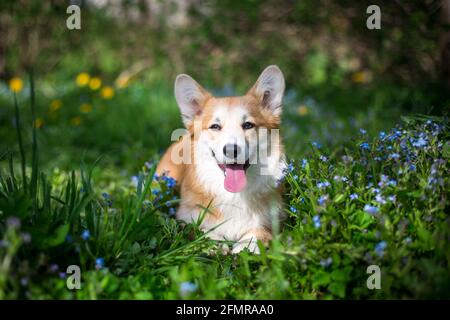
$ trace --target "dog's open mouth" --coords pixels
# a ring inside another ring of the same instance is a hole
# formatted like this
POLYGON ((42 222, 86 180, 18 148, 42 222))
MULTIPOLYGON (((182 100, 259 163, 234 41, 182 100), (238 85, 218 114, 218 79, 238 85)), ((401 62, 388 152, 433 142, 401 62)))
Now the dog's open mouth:
POLYGON ((225 178, 224 179, 224 186, 227 191, 234 193, 240 192, 246 185, 247 180, 246 177, 246 171, 250 165, 248 159, 245 164, 218 164, 224 173, 225 178))

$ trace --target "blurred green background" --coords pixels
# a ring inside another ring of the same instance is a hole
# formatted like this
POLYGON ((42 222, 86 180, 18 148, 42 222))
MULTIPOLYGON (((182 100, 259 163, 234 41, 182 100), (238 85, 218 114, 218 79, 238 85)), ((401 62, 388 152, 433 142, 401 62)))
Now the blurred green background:
MULTIPOLYGON (((68 30, 66 26, 68 1, 6 1, 0 3, 0 77, 3 81, 0 97, 0 117, 2 149, 14 143, 15 136, 11 135, 12 99, 6 83, 13 77, 27 78, 27 72, 32 69, 36 78, 38 114, 43 149, 49 147, 41 160, 45 163, 56 161, 63 167, 80 160, 80 153, 92 160, 101 154, 112 163, 134 169, 170 144, 169 133, 181 123, 172 93, 173 81, 177 73, 188 73, 217 95, 244 94, 265 66, 276 63, 283 71, 287 81, 285 121, 285 140, 293 154, 303 151, 308 141, 315 140, 334 145, 362 126, 371 132, 391 126, 402 115, 411 113, 442 114, 449 106, 448 15, 443 14, 448 1, 276 1, 200 1, 114 0, 71 1, 81 6, 81 30, 68 30), (366 9, 372 3, 381 7, 381 30, 368 30, 366 9), (94 90, 76 84, 76 76, 84 72, 101 80, 101 86, 94 90), (101 89, 109 85, 114 91, 113 99, 101 99, 101 89), (61 101, 61 107, 50 106, 54 100, 61 101)), ((19 100, 28 98, 25 89, 19 96, 19 100)))

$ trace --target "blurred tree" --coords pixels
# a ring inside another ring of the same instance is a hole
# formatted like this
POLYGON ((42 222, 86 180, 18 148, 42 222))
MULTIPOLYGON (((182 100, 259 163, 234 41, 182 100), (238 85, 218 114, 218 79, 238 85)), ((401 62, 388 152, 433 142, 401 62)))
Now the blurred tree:
POLYGON ((285 72, 288 82, 301 86, 305 94, 333 94, 339 88, 351 88, 355 85, 368 85, 386 82, 411 88, 423 87, 428 94, 445 99, 444 83, 449 83, 449 55, 448 0, 377 1, 323 0, 245 0, 241 1, 227 0, 172 0, 168 1, 148 0, 92 0, 78 1, 82 7, 82 31, 68 31, 65 27, 67 1, 57 0, 43 2, 38 0, 5 0, 0 3, 0 25, 2 35, 0 39, 0 77, 5 79, 31 65, 46 73, 62 63, 69 73, 81 68, 102 73, 119 73, 130 66, 143 60, 150 61, 170 79, 178 72, 188 72, 223 86, 232 81, 239 84, 253 81, 252 76, 269 63, 279 64, 285 72), (366 9, 372 3, 381 7, 381 30, 368 30, 366 26, 366 9))

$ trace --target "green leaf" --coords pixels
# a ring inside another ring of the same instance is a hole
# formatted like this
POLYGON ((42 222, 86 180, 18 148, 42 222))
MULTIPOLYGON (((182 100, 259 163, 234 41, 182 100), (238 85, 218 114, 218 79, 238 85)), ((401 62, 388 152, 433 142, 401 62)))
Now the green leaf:
POLYGON ((57 246, 65 241, 65 240, 70 228, 70 225, 68 224, 67 224, 59 226, 55 231, 55 234, 47 240, 47 244, 52 247, 53 246, 57 246))
POLYGON ((340 298, 345 298, 345 294, 346 284, 342 282, 334 282, 330 284, 328 288, 331 293, 340 298))
POLYGON ((330 283, 331 278, 329 274, 323 271, 318 271, 313 277, 312 281, 313 287, 318 288, 316 287, 324 286, 330 283))
POLYGON ((442 151, 443 156, 448 159, 449 157, 450 159, 450 143, 448 140, 444 145, 442 151))
POLYGON ((426 247, 428 247, 430 245, 431 239, 431 233, 424 228, 423 227, 419 227, 417 230, 417 233, 419 238, 425 246, 426 247))
POLYGON ((133 254, 137 254, 141 251, 141 247, 139 243, 138 242, 134 242, 132 246, 131 251, 133 254))
POLYGON ((344 194, 339 194, 335 196, 334 201, 335 203, 339 203, 343 202, 345 198, 344 194))
POLYGON ((332 256, 333 262, 334 265, 339 266, 341 261, 341 260, 340 256, 336 253, 335 252, 332 256))
POLYGON ((373 217, 367 213, 362 211, 360 211, 356 213, 354 217, 355 221, 355 223, 359 228, 364 229, 368 227, 373 221, 373 217))
POLYGON ((340 281, 343 282, 347 281, 348 277, 348 273, 347 271, 342 269, 337 269, 339 270, 334 270, 331 274, 331 278, 336 281, 340 281))

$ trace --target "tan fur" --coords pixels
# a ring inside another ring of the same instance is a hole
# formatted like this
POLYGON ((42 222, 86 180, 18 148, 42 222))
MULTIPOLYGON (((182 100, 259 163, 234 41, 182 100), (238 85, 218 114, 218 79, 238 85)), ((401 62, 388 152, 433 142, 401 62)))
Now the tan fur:
MULTIPOLYGON (((280 116, 276 115, 264 106, 263 97, 256 92, 256 84, 245 96, 217 98, 209 94, 203 88, 199 88, 204 95, 203 99, 197 101, 201 111, 196 114, 194 120, 186 125, 188 132, 181 140, 171 145, 161 159, 156 171, 158 175, 166 174, 175 179, 180 190, 182 203, 180 207, 183 212, 200 212, 202 207, 209 207, 204 222, 205 230, 225 221, 224 215, 220 208, 223 203, 217 202, 218 195, 209 192, 207 186, 202 185, 198 172, 197 167, 203 164, 195 159, 195 152, 192 152, 193 159, 192 164, 175 164, 170 157, 174 149, 184 143, 191 143, 191 150, 195 150, 198 137, 194 133, 194 121, 200 121, 202 131, 208 138, 211 143, 215 143, 217 133, 208 130, 216 107, 226 108, 226 113, 232 113, 237 108, 245 108, 255 125, 255 130, 248 130, 244 132, 245 136, 255 134, 259 128, 278 129, 280 125, 280 116)), ((280 188, 272 188, 245 197, 246 207, 253 208, 255 212, 268 212, 273 201, 281 205, 280 188)), ((272 238, 270 222, 258 227, 243 225, 239 238, 249 239, 251 242, 253 237, 266 243, 272 238)), ((282 155, 284 151, 281 143, 274 148, 279 148, 282 155)), ((183 215, 182 219, 187 220, 183 215)), ((240 251, 243 247, 236 251, 240 251)))
POLYGON ((258 228, 260 229, 252 229, 248 231, 243 235, 244 237, 248 235, 253 235, 262 242, 267 245, 268 243, 272 238, 272 236, 271 231, 263 228, 258 228))
MULTIPOLYGON (((195 166, 196 164, 195 158, 192 165, 180 164, 175 164, 171 159, 171 153, 174 147, 184 141, 182 140, 171 145, 167 150, 161 159, 155 172, 159 175, 166 174, 177 181, 177 185, 181 187, 181 197, 193 208, 201 206, 206 207, 213 199, 213 195, 206 193, 198 182, 195 176, 195 166)), ((256 127, 262 126, 269 129, 278 129, 280 124, 280 118, 272 116, 269 112, 264 113, 264 110, 250 89, 246 96, 238 97, 233 97, 217 98, 213 97, 205 101, 202 107, 202 130, 208 130, 207 126, 211 118, 214 106, 221 104, 227 105, 231 113, 234 105, 246 105, 255 119, 256 127)), ((255 202, 267 205, 267 197, 262 197, 255 202)), ((188 128, 191 135, 194 134, 192 126, 188 128)), ((191 140, 191 147, 193 151, 195 140, 191 140)), ((278 196, 280 193, 280 188, 278 188, 278 196)), ((284 149, 281 144, 280 148, 284 149)))

